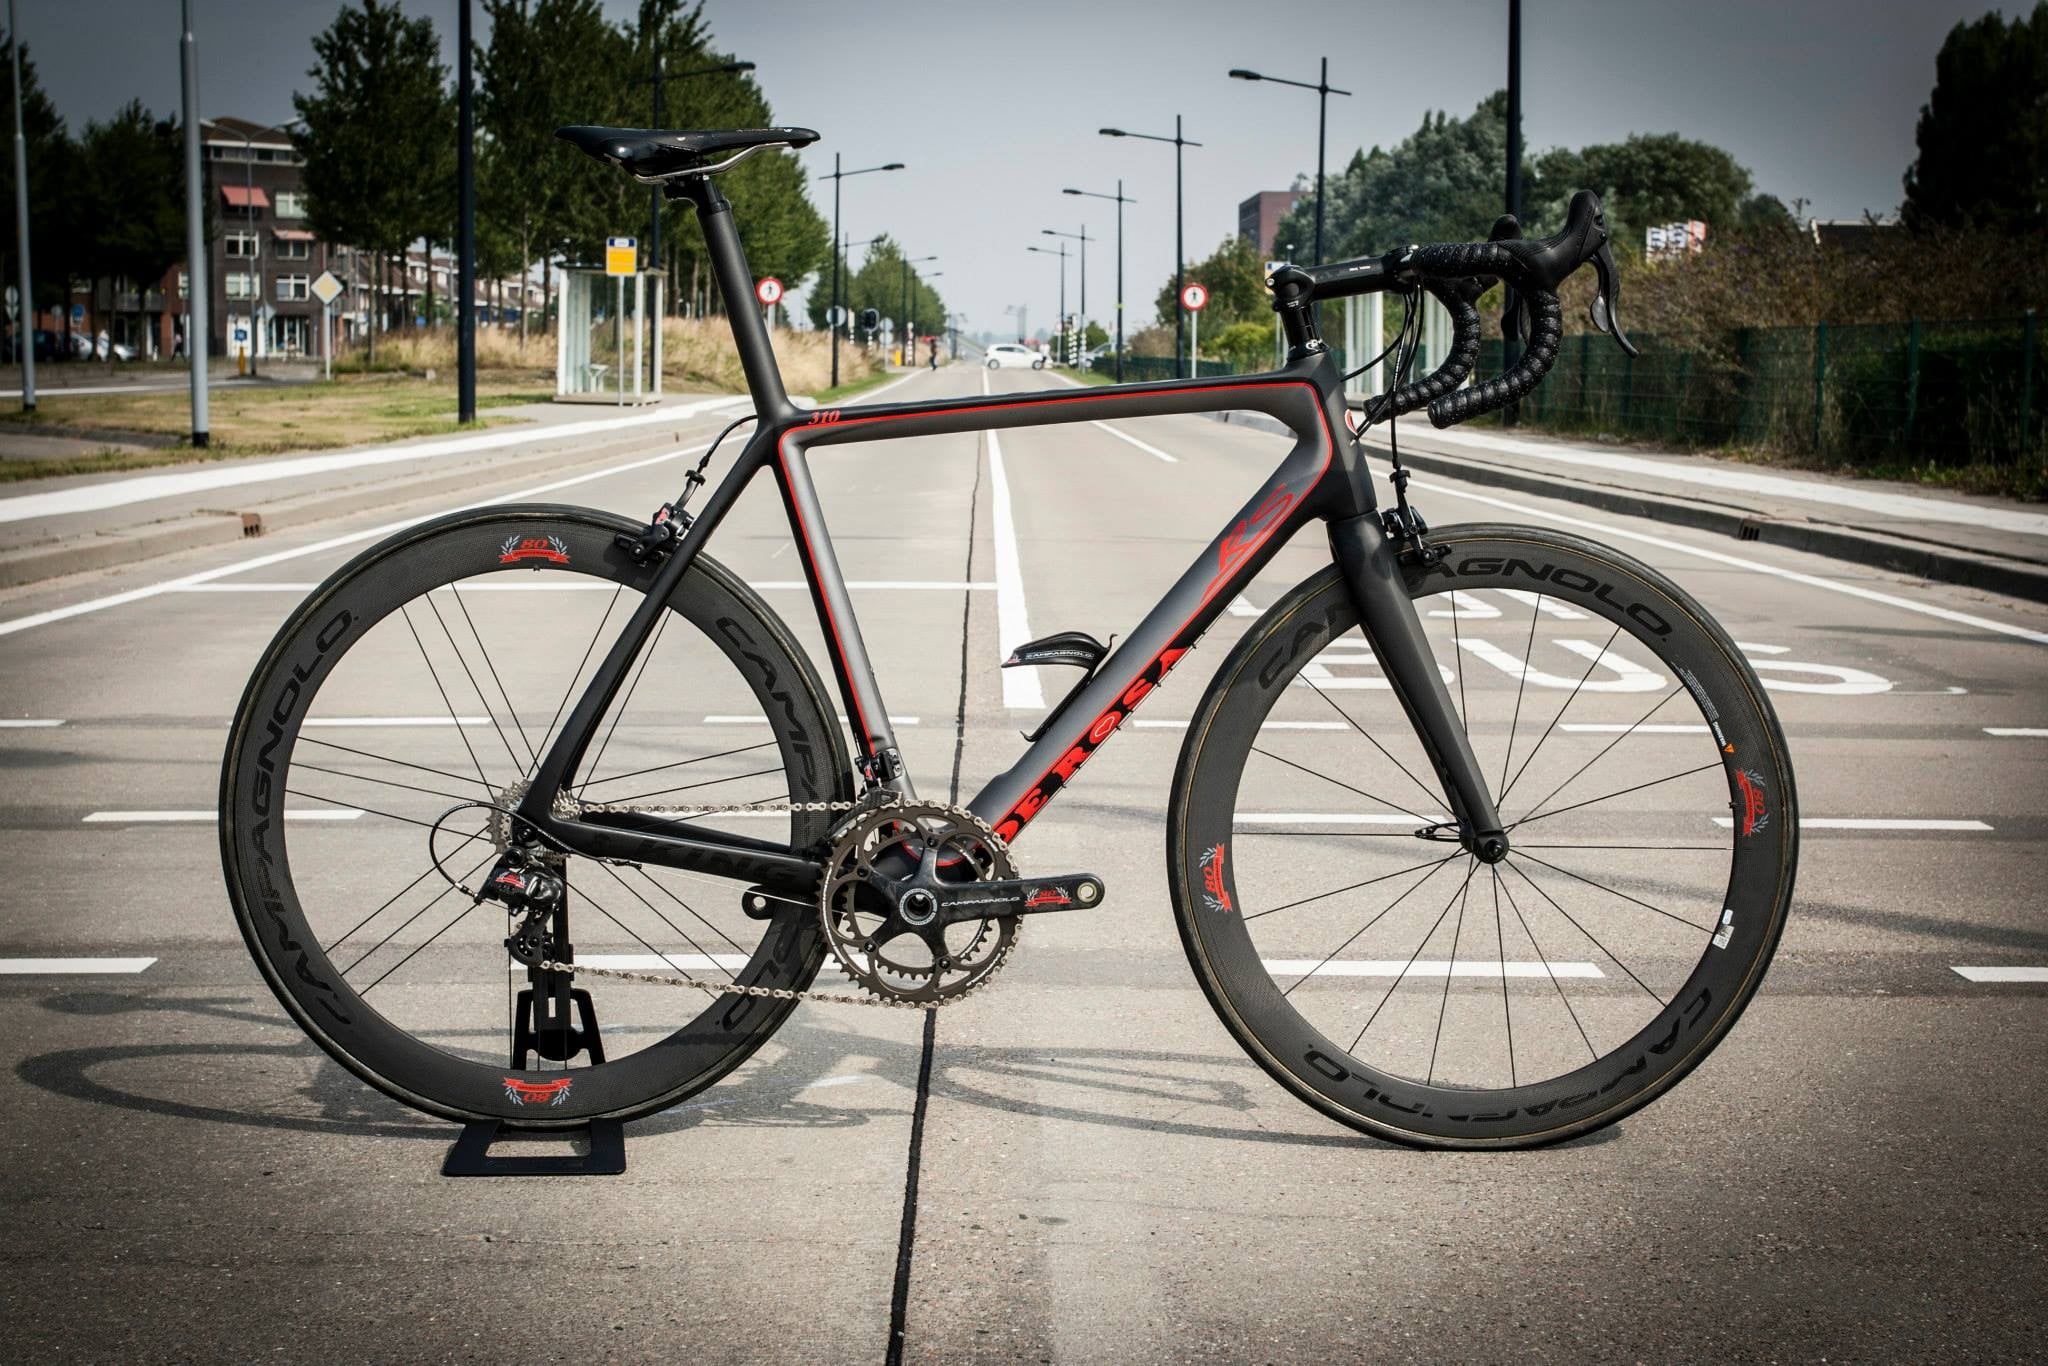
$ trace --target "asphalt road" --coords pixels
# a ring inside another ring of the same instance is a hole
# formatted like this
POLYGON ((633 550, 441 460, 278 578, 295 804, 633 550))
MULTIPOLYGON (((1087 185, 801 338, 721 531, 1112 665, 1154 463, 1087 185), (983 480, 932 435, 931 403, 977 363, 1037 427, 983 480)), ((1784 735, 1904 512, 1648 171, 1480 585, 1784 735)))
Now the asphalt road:
MULTIPOLYGON (((1172 924, 1161 860, 1163 808, 1182 730, 1230 639, 1328 553, 1301 537, 1017 849, 1025 870, 1103 873, 1107 907, 1030 921, 995 985, 937 1018, 928 1060, 917 1014, 807 1004, 751 1064, 686 1105, 629 1128, 629 1172, 618 1178, 451 1182, 438 1169, 454 1131, 372 1093, 301 1038, 259 980, 230 919, 210 820, 163 817, 213 808, 227 719, 261 647, 301 593, 414 507, 0 596, 0 765, 0 1054, 5 1356, 149 1359, 626 1359, 882 1361, 898 1321, 904 1360, 1704 1359, 2025 1357, 2040 1352, 2044 1270, 2048 838, 2048 609, 1435 478, 1414 487, 1431 523, 1525 519, 1612 541, 1690 587, 1764 671, 1794 750, 1807 829, 1794 918, 1759 998, 1714 1057, 1656 1105, 1588 1140, 1530 1154, 1419 1154, 1352 1134, 1293 1101, 1237 1050, 1194 985, 1172 924), (924 1069, 922 1142, 909 1162, 924 1069)), ((1127 632, 1280 459, 1282 438, 1191 417, 1003 433, 998 463, 978 436, 853 446, 814 467, 849 580, 873 656, 923 793, 965 796, 1017 755, 1031 684, 994 666, 1019 629, 1127 632)), ((750 493, 715 551, 752 582, 798 578, 772 493, 750 493)), ((545 494, 640 516, 676 491, 686 450, 545 494)), ((1052 388, 1048 376, 961 366, 906 381, 901 397, 1052 388)), ((763 592, 814 648, 818 633, 801 590, 763 592)), ((368 832, 343 821, 317 835, 345 857, 368 832)))

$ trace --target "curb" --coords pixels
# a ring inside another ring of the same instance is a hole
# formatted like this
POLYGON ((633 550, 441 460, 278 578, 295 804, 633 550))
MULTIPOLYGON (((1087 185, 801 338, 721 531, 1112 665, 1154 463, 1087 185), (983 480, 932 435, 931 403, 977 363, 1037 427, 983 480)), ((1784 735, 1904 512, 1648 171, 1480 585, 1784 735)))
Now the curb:
POLYGON ((566 473, 624 455, 652 451, 675 436, 654 424, 596 446, 537 450, 510 460, 473 462, 366 481, 327 491, 249 504, 246 509, 203 509, 173 520, 0 552, 0 588, 20 587, 68 575, 113 569, 161 556, 246 539, 377 508, 391 508, 456 491, 480 489, 545 474, 566 473))
MULTIPOLYGON (((1402 453, 1402 465, 1415 471, 1534 495, 1552 497, 1616 513, 1728 535, 1736 540, 1766 544, 2037 602, 2048 602, 2048 568, 1920 541, 1878 535, 1800 518, 1774 518, 1704 501, 1590 484, 1412 449, 1402 453)), ((1260 413, 1211 414, 1212 419, 1285 435, 1291 431, 1260 413)), ((1372 449, 1383 456, 1386 448, 1373 444, 1372 449)))

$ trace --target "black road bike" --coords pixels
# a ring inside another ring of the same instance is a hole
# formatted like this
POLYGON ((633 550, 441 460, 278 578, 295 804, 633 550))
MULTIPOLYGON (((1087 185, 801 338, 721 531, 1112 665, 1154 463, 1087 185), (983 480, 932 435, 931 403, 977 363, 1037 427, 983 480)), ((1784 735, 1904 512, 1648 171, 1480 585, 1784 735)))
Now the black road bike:
POLYGON ((1442 1147, 1517 1147, 1568 1139, 1628 1114, 1675 1084, 1724 1037, 1759 985, 1788 913, 1797 847, 1793 774, 1774 711, 1740 649, 1693 599, 1651 567, 1580 537, 1519 525, 1425 526, 1395 465, 1395 507, 1380 508, 1315 304, 1375 290, 1438 298, 1454 319, 1456 344, 1441 370, 1410 382, 1415 325, 1390 350, 1391 391, 1366 403, 1359 429, 1424 406, 1440 428, 1510 404, 1540 381, 1559 349, 1559 283, 1588 262, 1600 275, 1594 322, 1615 336, 1616 279, 1599 200, 1581 192, 1558 236, 1529 241, 1505 218, 1486 242, 1430 246, 1270 276, 1289 359, 1271 374, 803 411, 786 396, 718 172, 756 150, 812 143, 807 129, 692 132, 567 128, 562 137, 695 207, 755 405, 753 435, 694 515, 684 509, 718 444, 647 526, 581 507, 520 504, 461 511, 396 534, 334 573, 285 622, 247 687, 226 748, 219 827, 227 883, 248 947, 291 1016, 335 1059, 387 1095, 441 1117, 557 1127, 650 1114, 706 1088, 746 1059, 811 995, 932 1009, 990 981, 1031 914, 1101 915, 1104 883, 1090 874, 1020 875, 1011 848, 1225 611, 1256 614, 1192 712, 1165 809, 1172 908, 1195 976, 1229 1032, 1277 1082, 1334 1120, 1391 1140, 1442 1147), (1017 648, 1009 665, 1079 670, 1018 761, 960 807, 918 798, 860 633, 809 466, 856 442, 1226 410, 1268 413, 1294 433, 1292 449, 1118 649, 1071 631, 1017 648), (789 626, 706 548, 743 489, 765 471, 778 488, 836 686, 828 689, 789 626), (1331 563, 1259 610, 1241 596, 1279 549, 1312 521, 1327 535, 1331 563), (1479 349, 1478 297, 1502 281, 1524 349, 1508 374, 1463 388, 1479 349), (812 989, 824 967, 856 992, 812 989))

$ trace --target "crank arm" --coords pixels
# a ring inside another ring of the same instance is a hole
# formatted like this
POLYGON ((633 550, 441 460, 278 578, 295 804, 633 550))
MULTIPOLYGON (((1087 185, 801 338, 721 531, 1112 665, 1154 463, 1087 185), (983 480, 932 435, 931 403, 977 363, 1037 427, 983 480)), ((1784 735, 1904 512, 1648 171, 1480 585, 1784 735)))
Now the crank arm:
POLYGON ((1072 874, 1051 877, 969 883, 940 892, 940 917, 943 923, 1098 907, 1106 893, 1102 880, 1091 874, 1072 874))

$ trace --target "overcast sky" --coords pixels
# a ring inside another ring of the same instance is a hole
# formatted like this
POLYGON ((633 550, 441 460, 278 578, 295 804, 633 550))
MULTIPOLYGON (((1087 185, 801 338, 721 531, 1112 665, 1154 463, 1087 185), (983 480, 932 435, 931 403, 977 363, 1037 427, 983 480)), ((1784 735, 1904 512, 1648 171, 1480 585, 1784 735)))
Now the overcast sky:
MULTIPOLYGON (((1137 4, 1127 0, 903 0, 884 6, 840 0, 710 0, 707 11, 718 44, 751 61, 779 121, 817 128, 825 137, 804 156, 815 175, 840 151, 849 168, 902 160, 910 169, 846 181, 846 233, 855 241, 886 230, 920 256, 938 254, 936 285, 973 328, 1002 328, 1006 304, 1028 304, 1035 328, 1055 312, 1058 260, 1025 253, 1047 226, 1105 237, 1089 254, 1089 313, 1107 319, 1113 300, 1113 205, 1061 196, 1064 185, 1108 192, 1120 175, 1138 204, 1126 208, 1126 298, 1134 327, 1173 266, 1173 148, 1096 135, 1102 125, 1171 135, 1176 112, 1186 117, 1186 203, 1187 252, 1199 259, 1235 228, 1237 201, 1314 170, 1316 97, 1310 92, 1226 79, 1236 65, 1313 82, 1319 57, 1330 56, 1332 84, 1356 93, 1331 100, 1329 162, 1339 167, 1357 147, 1398 142, 1433 108, 1463 114, 1504 81, 1506 0, 1427 0, 1408 4, 1299 0, 1283 7, 1216 0, 1137 4)), ((1524 6, 1524 131, 1531 152, 1672 130, 1725 147, 1754 172, 1759 187, 1824 218, 1894 210, 1941 40, 1953 24, 2002 7, 1967 0, 1530 0, 1524 6)), ((17 0, 22 34, 60 111, 76 127, 136 97, 161 113, 179 104, 175 0, 17 0)), ((310 36, 333 19, 337 0, 196 0, 202 115, 285 120, 311 61, 310 36)), ((403 0, 408 11, 433 17, 452 58, 457 0, 403 0)), ((638 12, 633 0, 605 0, 615 19, 638 12)), ((1079 273, 1070 261, 1069 306, 1075 306, 1079 273)), ((829 213, 829 185, 813 195, 829 213)))

